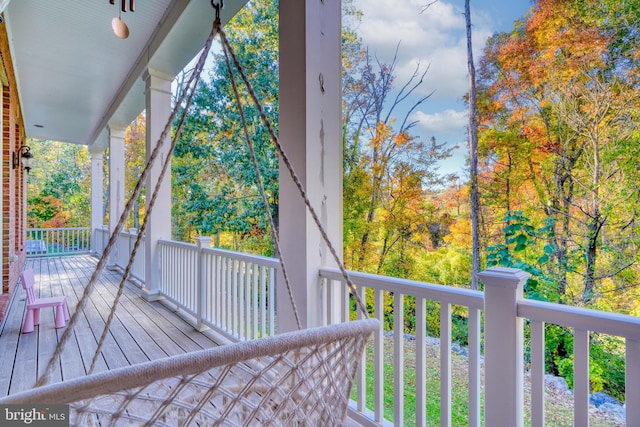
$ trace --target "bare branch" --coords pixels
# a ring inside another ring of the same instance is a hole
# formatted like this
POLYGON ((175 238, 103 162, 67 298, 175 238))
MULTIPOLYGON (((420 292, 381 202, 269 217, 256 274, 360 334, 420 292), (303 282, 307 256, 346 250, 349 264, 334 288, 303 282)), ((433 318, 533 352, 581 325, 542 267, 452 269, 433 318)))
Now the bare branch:
POLYGON ((423 14, 425 12, 434 4, 438 2, 438 0, 433 0, 431 1, 425 5, 421 6, 421 10, 419 13, 419 14, 423 14))

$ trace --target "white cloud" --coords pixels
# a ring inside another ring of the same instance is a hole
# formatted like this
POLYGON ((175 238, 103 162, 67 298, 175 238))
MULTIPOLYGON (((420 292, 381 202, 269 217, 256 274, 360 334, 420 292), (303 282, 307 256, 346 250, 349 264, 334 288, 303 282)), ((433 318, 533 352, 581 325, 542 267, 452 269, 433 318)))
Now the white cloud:
MULTIPOLYGON (((438 142, 448 142, 450 146, 459 145, 452 158, 443 163, 443 171, 461 170, 465 164, 468 116, 466 110, 458 111, 462 97, 468 92, 468 76, 466 34, 466 26, 464 16, 464 0, 439 0, 422 13, 423 6, 432 0, 354 0, 356 8, 363 12, 363 18, 356 30, 372 57, 383 63, 390 64, 398 47, 395 86, 397 90, 410 79, 419 63, 421 70, 429 69, 424 82, 404 107, 404 112, 418 96, 434 92, 431 98, 421 106, 422 110, 411 114, 410 121, 419 121, 414 129, 419 136, 428 137, 435 136, 438 142)), ((471 4, 474 58, 477 63, 481 56, 487 39, 497 31, 510 31, 514 20, 522 16, 530 6, 530 0, 474 0, 471 4)))
MULTIPOLYGON (((357 30, 370 54, 383 63, 388 63, 392 61, 397 47, 398 51, 396 81, 402 84, 412 76, 418 63, 423 71, 428 66, 429 70, 424 83, 419 91, 422 95, 435 91, 433 99, 460 99, 467 91, 467 69, 466 30, 462 7, 443 1, 434 2, 426 11, 420 13, 427 0, 356 0, 356 5, 363 13, 363 18, 357 30)), ((475 13, 473 15, 474 55, 478 59, 484 47, 484 42, 493 32, 491 20, 487 14, 475 13)))
POLYGON ((416 112, 411 116, 411 120, 419 122, 417 125, 427 134, 460 134, 464 133, 468 122, 468 111, 459 111, 448 109, 434 114, 428 114, 421 111, 416 112))

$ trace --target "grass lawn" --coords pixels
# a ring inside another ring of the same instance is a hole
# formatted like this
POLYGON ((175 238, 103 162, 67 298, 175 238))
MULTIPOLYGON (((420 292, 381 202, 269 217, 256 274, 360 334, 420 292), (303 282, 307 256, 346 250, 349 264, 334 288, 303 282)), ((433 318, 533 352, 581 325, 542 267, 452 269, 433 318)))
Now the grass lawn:
MULTIPOLYGON (((468 426, 468 362, 466 357, 455 354, 452 357, 452 394, 451 398, 452 416, 452 426, 468 426)), ((427 426, 440 426, 440 350, 438 345, 427 344, 427 426)), ((415 426, 415 389, 416 385, 415 368, 415 341, 409 340, 404 340, 405 367, 404 365, 404 426, 415 426)), ((546 426, 573 426, 573 401, 570 393, 548 395, 546 403, 546 426)), ((384 417, 388 420, 393 420, 394 392, 393 377, 394 373, 393 352, 393 337, 384 337, 384 417)), ((372 411, 374 406, 374 390, 373 341, 367 346, 366 367, 366 406, 372 411)), ((597 413, 591 415, 591 427, 620 427, 625 425, 597 413)), ((525 375, 525 426, 530 426, 529 401, 529 387, 528 376, 525 375)), ((357 396, 355 386, 351 398, 355 400, 357 396)))

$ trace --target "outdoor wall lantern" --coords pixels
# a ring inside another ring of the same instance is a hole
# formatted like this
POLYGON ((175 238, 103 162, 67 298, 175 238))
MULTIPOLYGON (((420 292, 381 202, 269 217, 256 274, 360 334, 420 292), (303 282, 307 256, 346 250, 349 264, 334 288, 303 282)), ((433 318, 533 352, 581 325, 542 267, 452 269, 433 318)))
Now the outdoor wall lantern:
POLYGON ((21 161, 26 172, 28 173, 32 167, 34 157, 30 150, 32 149, 29 146, 23 145, 17 151, 13 153, 12 160, 12 165, 13 169, 17 169, 21 161))

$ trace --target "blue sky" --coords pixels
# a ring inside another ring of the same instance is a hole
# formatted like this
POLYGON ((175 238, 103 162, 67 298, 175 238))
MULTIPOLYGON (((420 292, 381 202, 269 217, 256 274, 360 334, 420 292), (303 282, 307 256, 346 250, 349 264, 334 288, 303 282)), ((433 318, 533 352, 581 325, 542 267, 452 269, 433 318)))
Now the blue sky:
MULTIPOLYGON (((356 7, 363 12, 363 18, 357 30, 369 52, 383 62, 391 62, 396 47, 400 41, 396 82, 401 85, 412 75, 418 63, 421 67, 430 67, 421 90, 421 95, 435 91, 431 98, 414 113, 412 118, 419 121, 413 132, 425 138, 433 136, 439 141, 460 147, 452 158, 440 166, 441 172, 459 172, 463 169, 468 151, 466 129, 468 119, 466 107, 461 100, 468 90, 465 22, 464 17, 464 0, 440 0, 429 7, 424 13, 420 14, 421 8, 432 0, 355 0, 356 7)), ((474 58, 477 63, 488 37, 498 31, 511 31, 514 21, 527 13, 531 5, 530 0, 471 0, 474 58)))

